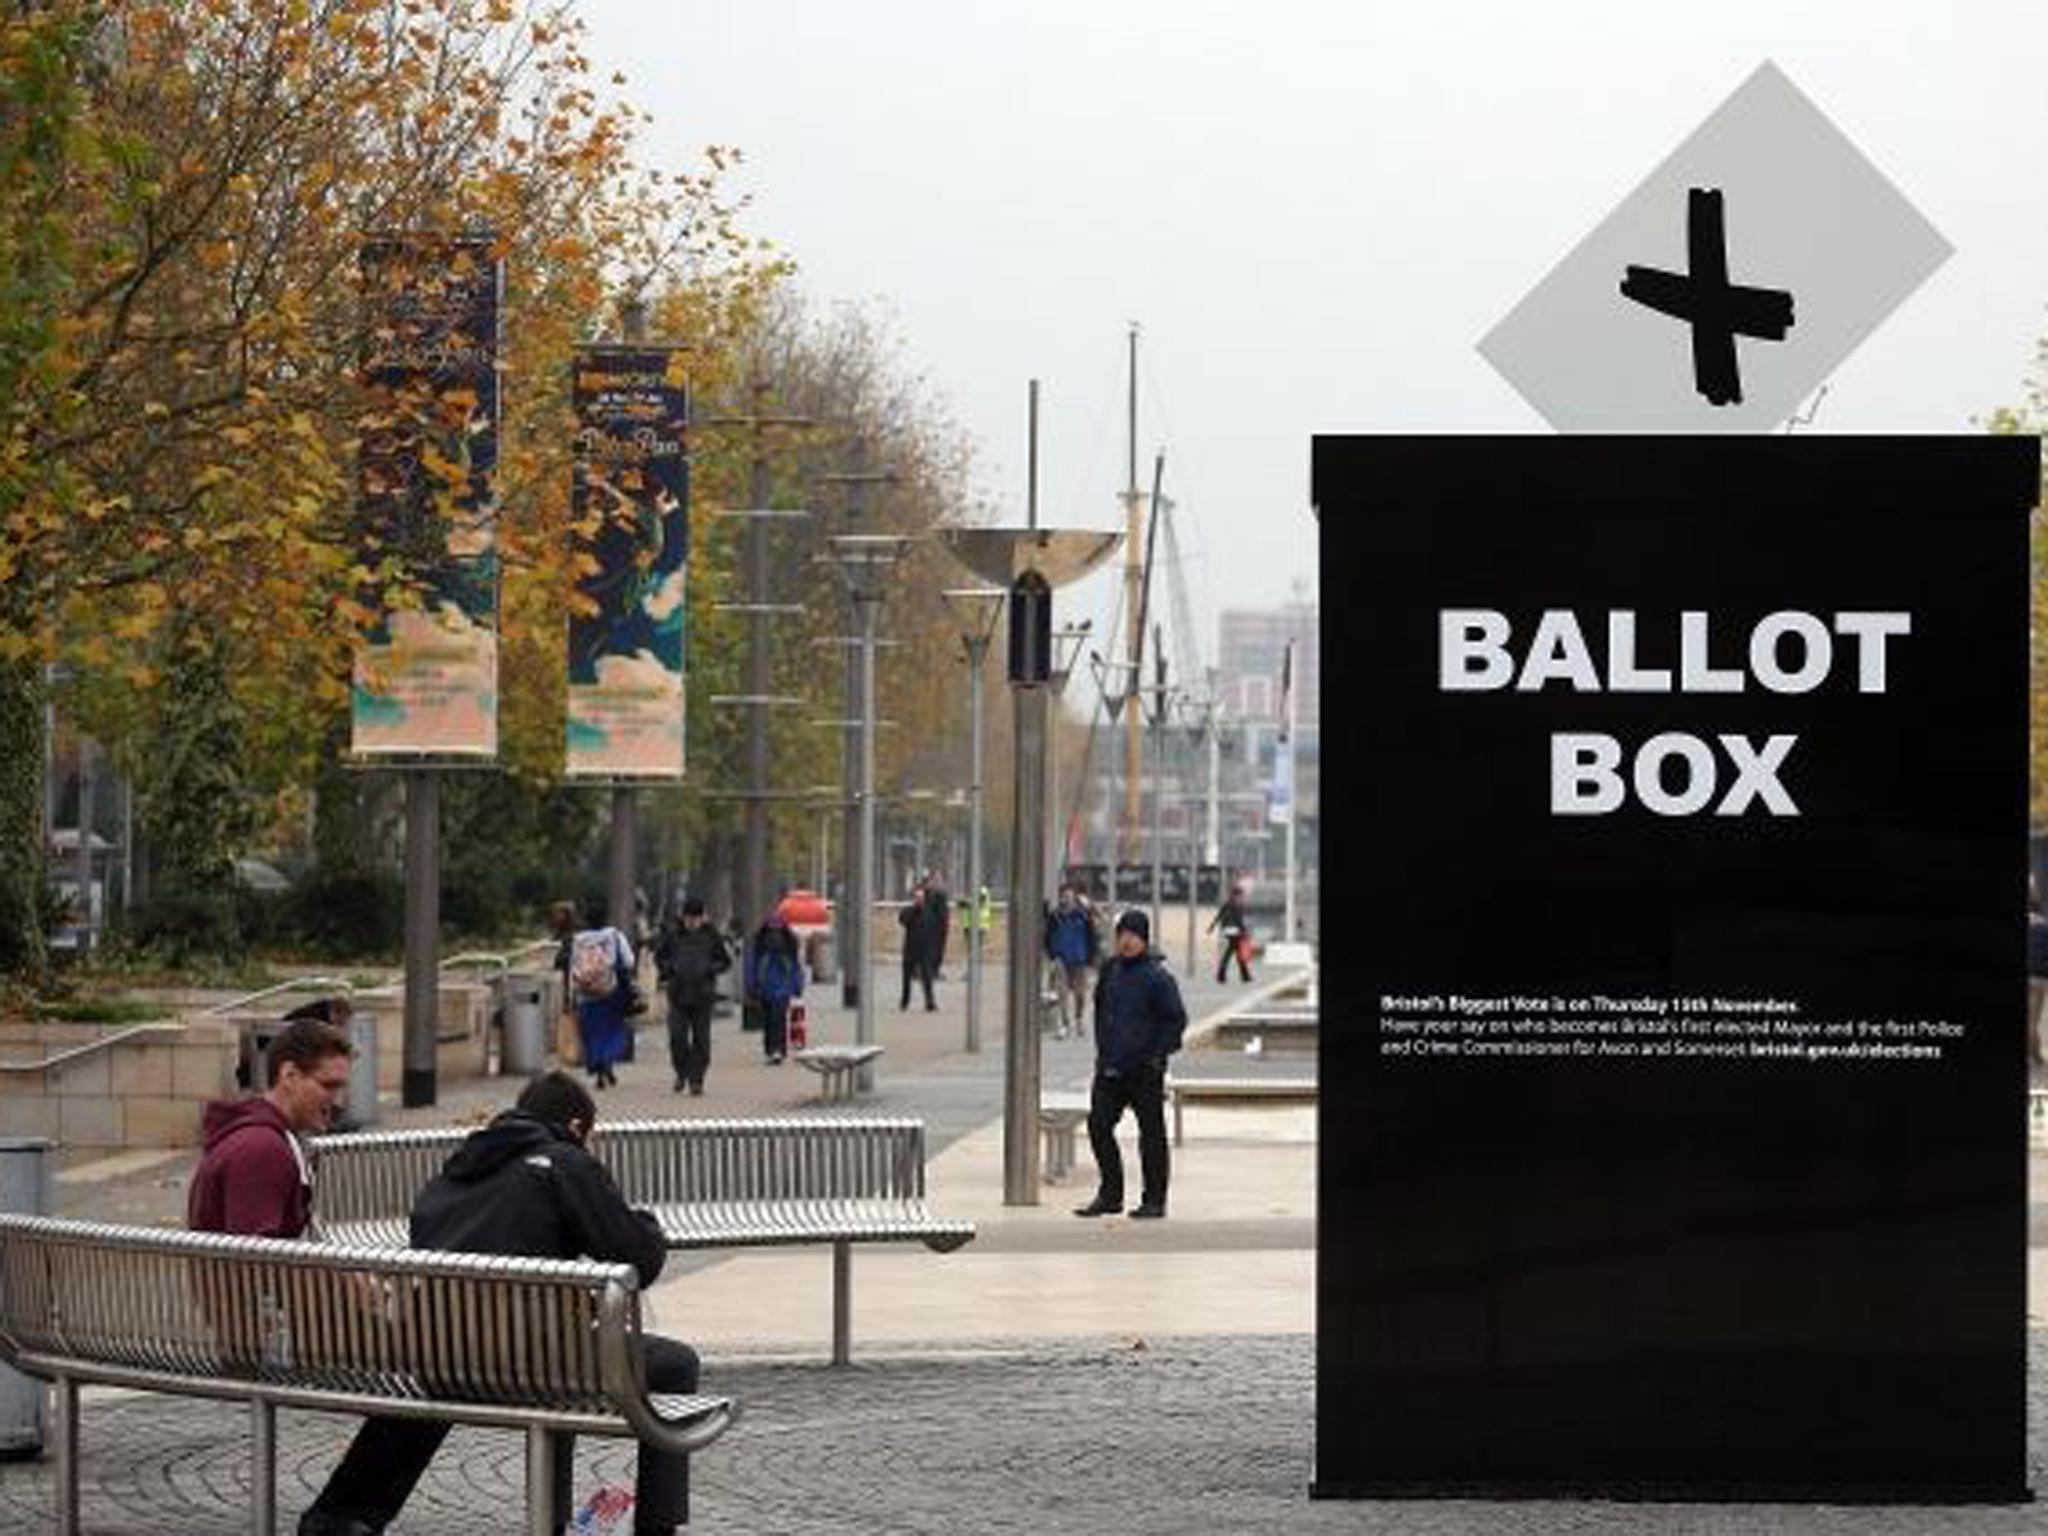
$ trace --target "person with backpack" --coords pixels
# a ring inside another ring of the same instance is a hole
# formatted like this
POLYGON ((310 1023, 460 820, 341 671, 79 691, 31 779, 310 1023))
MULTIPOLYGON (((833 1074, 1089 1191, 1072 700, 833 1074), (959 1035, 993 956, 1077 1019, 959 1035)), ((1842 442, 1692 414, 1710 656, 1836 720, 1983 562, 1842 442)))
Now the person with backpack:
POLYGON ((675 1092, 701 1096, 711 1053, 711 1020, 718 976, 731 967, 731 957, 717 928, 707 921, 703 899, 691 895, 684 899, 675 922, 663 931, 655 950, 656 969, 667 993, 669 1008, 668 1033, 675 1092))
POLYGON ((763 1025, 763 1053, 768 1064, 781 1065, 787 1053, 787 1023, 790 1001, 804 993, 804 972, 797 939, 788 922, 779 912, 771 913, 755 933, 748 956, 747 994, 759 1007, 763 1025))
POLYGON ((626 1056, 630 1032, 628 1015, 633 1003, 635 958, 629 939, 616 927, 597 923, 593 916, 593 925, 575 934, 570 944, 570 975, 585 1066, 595 1087, 616 1086, 615 1064, 626 1056))

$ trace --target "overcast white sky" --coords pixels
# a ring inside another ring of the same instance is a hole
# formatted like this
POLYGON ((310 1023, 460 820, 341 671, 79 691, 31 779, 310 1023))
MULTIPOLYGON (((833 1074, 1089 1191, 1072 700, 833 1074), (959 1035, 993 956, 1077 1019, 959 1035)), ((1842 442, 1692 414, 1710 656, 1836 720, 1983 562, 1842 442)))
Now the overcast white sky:
MULTIPOLYGON (((1315 569, 1314 521, 1306 503, 1309 439, 1315 431, 1543 431, 1541 420, 1474 351, 1476 341, 1763 59, 1773 58, 1956 247, 1957 254, 1834 375, 1815 431, 1968 431, 1982 411, 2015 398, 2048 315, 2048 18, 2038 1, 1720 0, 1710 7, 1589 0, 1478 0, 1442 5, 968 0, 699 0, 671 5, 584 0, 597 61, 628 74, 627 94, 656 113, 650 149, 676 160, 713 141, 742 147, 753 228, 785 246, 816 301, 875 301, 893 316, 907 355, 978 441, 980 481, 1016 522, 1023 514, 1026 380, 1043 380, 1041 516, 1051 524, 1114 526, 1122 465, 1125 324, 1141 322, 1140 459, 1159 449, 1196 544, 1189 572, 1210 650, 1217 607, 1276 604, 1315 569)), ((1094 588, 1072 606, 1106 613, 1094 588)))

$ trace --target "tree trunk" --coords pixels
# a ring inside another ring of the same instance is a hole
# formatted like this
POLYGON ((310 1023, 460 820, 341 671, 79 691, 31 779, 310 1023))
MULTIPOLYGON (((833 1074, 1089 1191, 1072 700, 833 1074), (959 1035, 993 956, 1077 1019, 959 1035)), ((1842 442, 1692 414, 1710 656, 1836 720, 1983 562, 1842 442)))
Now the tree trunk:
POLYGON ((41 910, 44 874, 44 765, 46 752, 43 666, 39 657, 0 660, 0 739, 9 745, 0 755, 0 975, 36 982, 42 978, 46 960, 41 910))

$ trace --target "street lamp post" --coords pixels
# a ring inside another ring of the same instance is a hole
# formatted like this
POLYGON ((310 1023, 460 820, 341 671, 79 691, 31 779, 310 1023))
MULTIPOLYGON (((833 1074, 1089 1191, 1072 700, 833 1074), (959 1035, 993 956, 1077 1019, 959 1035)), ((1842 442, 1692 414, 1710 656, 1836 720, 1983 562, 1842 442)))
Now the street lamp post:
POLYGON ((1055 895, 1064 875, 1067 825, 1060 786, 1060 759, 1059 722, 1063 696, 1081 647, 1092 626, 1092 620, 1084 619, 1077 624, 1062 626, 1052 632, 1052 668, 1048 681, 1051 697, 1052 728, 1048 764, 1048 802, 1052 812, 1047 820, 1047 845, 1048 897, 1055 895))
POLYGON ((957 620, 969 671, 971 736, 966 886, 970 927, 967 949, 967 988, 965 1051, 977 1054, 981 1048, 983 966, 980 891, 984 880, 982 815, 984 787, 984 664, 1007 596, 1002 588, 983 587, 948 590, 944 595, 957 620))
MULTIPOLYGON (((857 863, 861 900, 871 899, 875 875, 875 748, 876 702, 875 645, 879 610, 884 600, 889 572, 902 559, 910 541, 899 535, 849 534, 830 539, 834 563, 857 612, 860 662, 859 779, 855 792, 859 814, 857 863)), ((875 1031, 872 965, 872 925, 864 912, 855 937, 856 954, 848 959, 856 969, 858 992, 856 1043, 873 1044, 875 1031)), ((856 1087, 863 1092, 873 1087, 871 1062, 858 1068, 856 1087)))
POLYGON ((1016 737, 1010 899, 1008 999, 1005 1043, 1004 1204, 1026 1206, 1039 1203, 1039 1137, 1040 1043, 1038 1023, 1039 933, 1035 919, 1044 895, 1047 704, 1052 663, 1051 594, 1055 588, 1079 579, 1115 551, 1119 535, 1074 531, 1031 528, 973 528, 948 530, 944 536, 955 557, 986 582, 1003 585, 1009 593, 1009 680, 1012 686, 1016 737))

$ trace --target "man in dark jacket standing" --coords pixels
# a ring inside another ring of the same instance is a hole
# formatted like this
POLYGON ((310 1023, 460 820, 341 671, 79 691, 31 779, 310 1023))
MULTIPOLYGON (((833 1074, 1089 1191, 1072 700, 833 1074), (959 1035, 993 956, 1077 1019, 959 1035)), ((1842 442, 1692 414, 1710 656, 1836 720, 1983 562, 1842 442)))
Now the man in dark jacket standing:
POLYGON ((1188 1019, 1176 982, 1149 948, 1149 921, 1142 909, 1124 911, 1116 923, 1116 953, 1097 978, 1095 997, 1096 1060, 1088 1128, 1100 1180, 1096 1199, 1076 1210, 1078 1216, 1095 1217, 1119 1212, 1124 1196, 1123 1164, 1114 1133, 1126 1106, 1136 1117, 1144 1188, 1141 1203, 1128 1212, 1134 1218, 1164 1217, 1170 1166, 1164 1119, 1164 1085, 1167 1057, 1179 1049, 1188 1019))
POLYGON ((711 1052, 711 1024, 717 977, 731 967, 731 957, 717 929, 706 921, 705 904, 693 895, 684 900, 677 923, 664 932, 655 949, 657 969, 667 991, 669 1006, 668 1032, 675 1091, 701 1095, 711 1052))
MULTIPOLYGON (((411 1215, 411 1246, 447 1251, 599 1260, 632 1264, 644 1288, 663 1268, 667 1248, 652 1214, 628 1207, 607 1170, 584 1149, 597 1114, 590 1092, 567 1073, 552 1071, 531 1080, 514 1107, 468 1137, 416 1198, 411 1215)), ((448 1432, 449 1424, 428 1420, 372 1417, 365 1422, 321 1494, 301 1518, 299 1536, 375 1536, 395 1519, 448 1432)), ((688 1519, 688 1458, 640 1447, 633 1523, 636 1536, 667 1536, 688 1519)), ((676 1341, 645 1334, 647 1388, 652 1393, 694 1393, 700 1366, 695 1350, 676 1341)), ((555 1445, 555 1531, 567 1525, 574 1437, 557 1435, 555 1445)))

